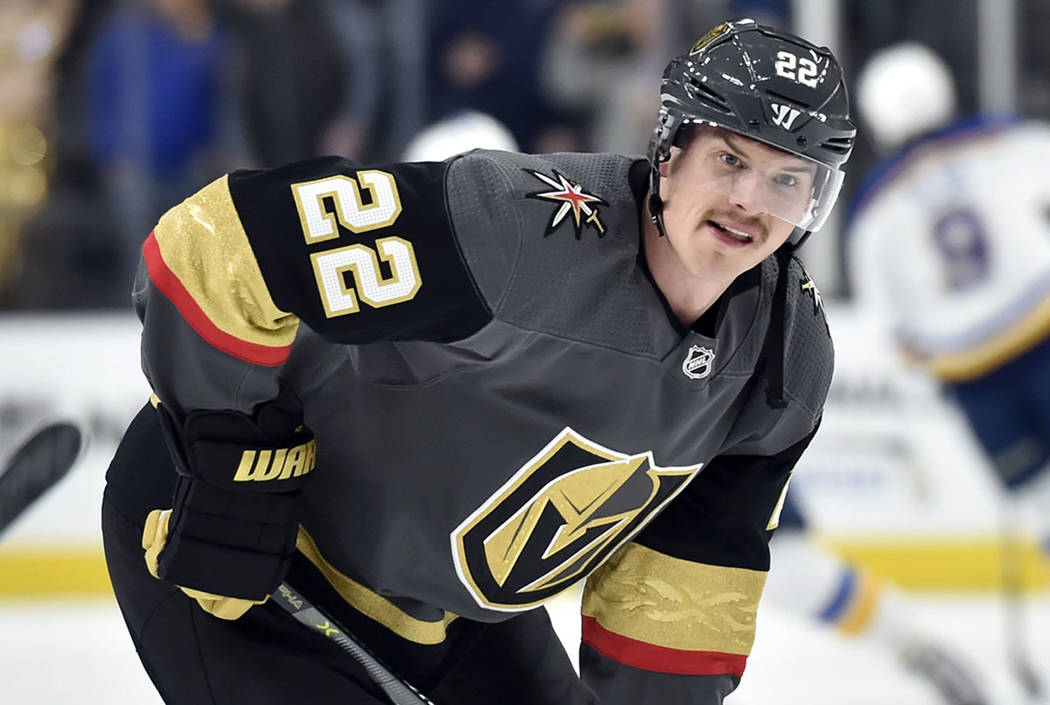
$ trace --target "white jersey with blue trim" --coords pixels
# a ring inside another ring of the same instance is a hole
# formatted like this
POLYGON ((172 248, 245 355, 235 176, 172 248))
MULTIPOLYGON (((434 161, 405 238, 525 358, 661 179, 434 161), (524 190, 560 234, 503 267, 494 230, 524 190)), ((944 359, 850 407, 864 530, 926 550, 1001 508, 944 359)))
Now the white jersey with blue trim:
POLYGON ((954 126, 920 141, 889 163, 862 193, 849 228, 849 262, 857 301, 891 326, 904 349, 922 359, 935 375, 952 381, 974 378, 1014 358, 1050 331, 1050 181, 1041 172, 1050 161, 1050 127, 1034 123, 973 120, 954 126))

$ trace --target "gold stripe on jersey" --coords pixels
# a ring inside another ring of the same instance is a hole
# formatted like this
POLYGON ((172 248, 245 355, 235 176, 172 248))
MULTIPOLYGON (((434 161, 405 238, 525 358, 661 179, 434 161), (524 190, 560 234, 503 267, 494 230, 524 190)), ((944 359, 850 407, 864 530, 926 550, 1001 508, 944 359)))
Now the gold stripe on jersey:
POLYGON ((971 350, 965 352, 934 356, 924 362, 931 373, 940 379, 951 382, 965 382, 985 374, 1019 356, 1050 335, 1050 297, 1029 314, 1001 334, 971 350))
POLYGON ((320 553, 314 541, 304 528, 300 528, 297 540, 297 548, 322 574, 342 598, 356 610, 386 627, 402 638, 422 645, 435 645, 443 642, 447 635, 447 626, 459 616, 447 611, 441 621, 427 621, 418 619, 406 613, 387 599, 338 571, 320 553))
POLYGON ((299 317, 282 310, 273 302, 231 196, 227 176, 223 176, 166 213, 155 228, 154 235, 165 264, 182 285, 210 322, 222 331, 243 341, 269 347, 284 347, 292 344, 298 328, 299 317))
POLYGON ((781 516, 786 500, 787 493, 789 488, 790 482, 793 475, 789 474, 788 479, 786 480, 773 511, 767 524, 766 529, 768 531, 778 529, 781 516))
POLYGON ((638 641, 670 648, 747 655, 753 646, 758 603, 766 580, 766 572, 696 563, 666 555, 635 543, 629 543, 588 578, 582 605, 582 615, 595 618, 605 629, 638 641))

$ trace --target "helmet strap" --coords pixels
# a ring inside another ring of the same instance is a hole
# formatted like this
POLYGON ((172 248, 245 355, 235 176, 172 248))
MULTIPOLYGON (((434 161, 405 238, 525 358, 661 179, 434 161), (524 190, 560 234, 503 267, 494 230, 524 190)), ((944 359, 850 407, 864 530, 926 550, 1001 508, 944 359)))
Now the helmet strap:
POLYGON ((790 249, 793 251, 797 251, 808 239, 813 231, 805 230, 796 227, 785 244, 790 243, 790 249))
POLYGON ((666 233, 663 222, 662 213, 664 204, 659 192, 659 183, 660 179, 658 166, 651 162, 649 176, 649 187, 648 206, 651 220, 657 229, 659 237, 665 237, 666 233))

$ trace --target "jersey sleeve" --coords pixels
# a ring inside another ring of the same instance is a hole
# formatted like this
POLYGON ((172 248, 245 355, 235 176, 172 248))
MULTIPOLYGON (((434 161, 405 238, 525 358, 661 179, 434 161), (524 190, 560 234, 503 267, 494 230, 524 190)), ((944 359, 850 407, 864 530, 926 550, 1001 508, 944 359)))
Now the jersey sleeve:
POLYGON ((922 213, 906 211, 897 204, 872 206, 858 215, 852 222, 846 238, 846 263, 856 307, 870 317, 880 329, 896 334, 903 308, 907 306, 913 288, 908 282, 912 260, 923 258, 916 242, 922 237, 915 224, 925 222, 922 213), (902 231, 909 231, 906 236, 902 236, 902 231))
POLYGON ((329 157, 308 160, 272 170, 240 171, 220 178, 166 213, 143 245, 143 267, 136 286, 136 307, 143 323, 142 356, 144 370, 159 397, 177 410, 196 408, 234 408, 245 411, 277 394, 277 379, 305 328, 333 342, 351 344, 385 340, 456 340, 477 331, 492 317, 461 254, 445 198, 446 163, 407 163, 365 168, 344 159, 329 157))
POLYGON ((772 456, 722 455, 710 462, 679 498, 587 580, 582 606, 581 675, 603 705, 658 703, 662 705, 718 705, 738 685, 754 640, 758 605, 769 567, 769 541, 775 529, 792 469, 816 431, 772 456))

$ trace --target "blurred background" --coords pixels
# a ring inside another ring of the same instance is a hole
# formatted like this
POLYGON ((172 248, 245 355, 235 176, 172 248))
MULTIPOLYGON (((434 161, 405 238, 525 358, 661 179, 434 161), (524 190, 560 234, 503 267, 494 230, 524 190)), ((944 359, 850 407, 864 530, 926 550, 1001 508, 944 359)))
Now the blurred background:
MULTIPOLYGON (((161 213, 222 173, 336 152, 367 164, 398 159, 425 127, 466 110, 484 112, 504 125, 523 152, 608 151, 644 155, 658 104, 658 79, 665 63, 719 21, 748 15, 834 49, 853 85, 872 54, 906 39, 921 42, 947 62, 958 114, 1050 119, 1050 1, 1037 0, 211 0, 4 0, 0 5, 0 459, 30 421, 51 415, 73 416, 89 430, 90 446, 71 474, 0 536, 0 700, 5 702, 156 703, 109 594, 96 519, 106 465, 125 426, 149 392, 138 370, 137 329, 129 293, 140 245, 161 213)), ((802 257, 820 287, 836 341, 837 368, 822 431, 798 470, 790 491, 807 539, 831 557, 817 567, 785 548, 795 568, 788 595, 832 584, 830 604, 771 601, 745 681, 732 703, 947 703, 928 672, 902 664, 904 630, 950 646, 986 691, 985 702, 1049 702, 1024 685, 1026 668, 1050 678, 1050 582, 1041 541, 1050 505, 1007 491, 964 412, 946 393, 945 382, 903 362, 887 329, 867 313, 850 266, 849 215, 888 151, 862 123, 836 215, 806 246, 802 257), (896 633, 845 637, 843 609, 859 621, 861 576, 881 585, 887 607, 869 621, 896 633)), ((558 603, 561 630, 572 640, 575 606, 558 603)))

